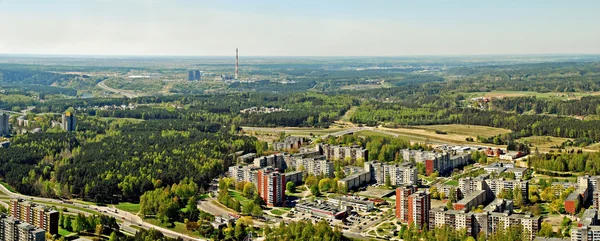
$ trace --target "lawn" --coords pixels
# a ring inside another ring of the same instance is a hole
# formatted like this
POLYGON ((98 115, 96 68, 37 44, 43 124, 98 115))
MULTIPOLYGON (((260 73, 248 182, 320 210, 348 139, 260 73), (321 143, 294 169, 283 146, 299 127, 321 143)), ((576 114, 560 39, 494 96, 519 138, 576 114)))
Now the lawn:
POLYGON ((450 180, 448 181, 444 184, 454 186, 458 186, 459 184, 457 180, 450 180))
POLYGON ((242 206, 248 205, 250 203, 254 201, 243 196, 242 195, 240 192, 231 190, 229 191, 231 196, 231 197, 238 201, 242 204, 242 206))
POLYGON ((137 214, 140 210, 140 204, 138 204, 127 202, 122 202, 117 205, 115 205, 118 209, 129 212, 135 214, 137 214))
POLYGON ((274 209, 270 211, 272 214, 281 216, 282 215, 286 212, 283 211, 278 209, 274 209))
POLYGON ((528 145, 531 144, 534 148, 531 149, 535 149, 535 146, 536 147, 540 149, 549 149, 553 146, 559 146, 564 142, 568 140, 569 140, 569 138, 565 138, 546 136, 532 136, 528 137, 520 138, 518 141, 528 145))
POLYGON ((67 230, 63 229, 59 227, 58 233, 59 235, 65 237, 63 236, 67 236, 72 234, 74 233, 67 230))
POLYGON ((169 229, 173 231, 187 235, 193 237, 198 237, 200 236, 196 233, 185 228, 185 224, 180 222, 175 222, 175 226, 171 228, 170 224, 166 223, 162 223, 160 220, 156 219, 144 219, 144 221, 149 223, 160 227, 169 229))

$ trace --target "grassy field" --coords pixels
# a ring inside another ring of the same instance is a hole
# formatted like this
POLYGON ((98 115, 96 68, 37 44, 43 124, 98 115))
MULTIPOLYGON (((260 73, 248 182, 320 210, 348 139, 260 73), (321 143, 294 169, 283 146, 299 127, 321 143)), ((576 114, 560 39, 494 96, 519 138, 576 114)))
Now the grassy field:
POLYGON ((569 138, 565 138, 546 136, 529 136, 531 137, 520 138, 519 141, 526 144, 531 144, 533 148, 532 149, 532 150, 536 148, 536 147, 541 151, 548 151, 550 150, 552 146, 559 146, 564 142, 568 140, 569 140, 569 138))
POLYGON ((127 202, 123 202, 116 205, 115 205, 118 209, 132 213, 136 214, 137 213, 140 211, 140 204, 131 203, 127 202))
POLYGON ((286 212, 283 211, 278 209, 274 209, 270 211, 272 214, 281 216, 282 215, 286 212))
POLYGON ((450 180, 448 181, 444 184, 454 186, 458 186, 459 184, 457 180, 450 180))
POLYGON ((440 125, 420 126, 416 128, 437 131, 435 130, 447 132, 449 134, 453 134, 471 136, 482 136, 486 137, 497 136, 495 135, 510 133, 512 130, 484 126, 452 124, 448 125, 440 125))
POLYGON ((74 233, 67 230, 63 229, 59 227, 58 234, 61 236, 67 236, 72 234, 74 233))
POLYGON ((200 236, 196 233, 185 228, 185 224, 180 222, 175 222, 175 226, 171 228, 170 224, 166 223, 162 223, 160 220, 156 219, 144 219, 144 221, 160 227, 169 229, 173 231, 187 235, 193 237, 198 237, 200 236))
POLYGON ((248 205, 250 203, 254 201, 243 196, 242 195, 240 192, 236 191, 234 191, 230 190, 230 193, 231 197, 238 201, 242 204, 242 206, 248 205))
MULTIPOLYGON (((399 137, 408 139, 412 142, 430 143, 437 144, 457 144, 468 145, 479 144, 475 142, 467 142, 465 138, 470 137, 476 138, 477 134, 481 134, 481 132, 475 132, 470 135, 450 133, 444 134, 439 134, 435 133, 435 130, 427 129, 430 126, 415 126, 412 128, 378 128, 384 131, 393 133, 398 135, 399 137)), ((505 148, 505 146, 488 144, 484 144, 487 146, 497 147, 501 148, 505 148)), ((438 125, 438 128, 442 126, 451 126, 449 125, 438 125)), ((498 128, 494 128, 498 132, 502 130, 498 128)), ((454 127, 455 130, 460 128, 454 127)), ((483 130, 480 127, 479 130, 483 130)))

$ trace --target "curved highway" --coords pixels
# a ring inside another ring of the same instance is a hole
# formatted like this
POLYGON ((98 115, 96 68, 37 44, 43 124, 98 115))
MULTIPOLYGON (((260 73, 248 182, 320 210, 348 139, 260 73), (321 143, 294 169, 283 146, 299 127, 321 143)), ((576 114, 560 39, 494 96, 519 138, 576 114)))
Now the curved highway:
POLYGON ((135 98, 138 96, 128 91, 124 90, 115 89, 107 86, 105 83, 105 81, 102 81, 97 84, 98 88, 99 87, 110 92, 123 95, 127 97, 128 98, 135 98))

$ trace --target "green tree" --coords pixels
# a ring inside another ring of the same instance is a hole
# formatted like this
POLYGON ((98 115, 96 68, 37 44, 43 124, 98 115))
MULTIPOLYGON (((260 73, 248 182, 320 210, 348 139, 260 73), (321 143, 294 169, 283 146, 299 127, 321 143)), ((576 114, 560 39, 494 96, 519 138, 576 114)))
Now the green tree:
POLYGON ((542 222, 541 227, 541 228, 538 233, 538 236, 547 237, 553 237, 554 235, 553 228, 551 224, 547 222, 542 222))
POLYGON ((263 211, 260 206, 256 205, 255 205, 252 210, 252 215, 256 217, 261 217, 263 215, 263 211))
POLYGON ((310 189, 311 192, 313 196, 317 197, 321 195, 320 194, 318 186, 315 184, 311 186, 310 189))
POLYGON ((296 191, 296 186, 294 182, 290 181, 289 180, 286 184, 286 190, 291 193, 295 193, 296 191))
POLYGON ((388 187, 392 187, 392 184, 390 175, 386 175, 385 180, 385 185, 388 187))
POLYGON ((250 198, 254 196, 256 189, 253 183, 247 182, 243 187, 243 196, 247 198, 250 198))
POLYGON ((116 232, 113 231, 110 235, 109 240, 110 241, 117 241, 118 239, 116 232))

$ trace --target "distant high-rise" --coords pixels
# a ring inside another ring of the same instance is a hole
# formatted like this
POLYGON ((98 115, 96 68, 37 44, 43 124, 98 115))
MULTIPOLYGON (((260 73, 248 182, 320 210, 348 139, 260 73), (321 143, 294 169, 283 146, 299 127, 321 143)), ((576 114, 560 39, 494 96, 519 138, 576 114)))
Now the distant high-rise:
POLYGON ((235 75, 234 79, 236 79, 237 81, 238 77, 238 48, 236 48, 236 58, 235 71, 235 75))
POLYGON ((195 70, 194 73, 194 79, 199 81, 200 79, 201 81, 201 72, 199 70, 195 70))
POLYGON ((193 81, 195 78, 195 74, 193 70, 190 70, 188 73, 188 81, 193 81))
POLYGON ((0 113, 0 136, 5 136, 10 135, 9 124, 9 115, 5 113, 0 113))
POLYGON ((62 115, 62 126, 65 131, 70 132, 75 131, 76 129, 76 119, 75 114, 70 112, 66 112, 66 113, 62 115))

